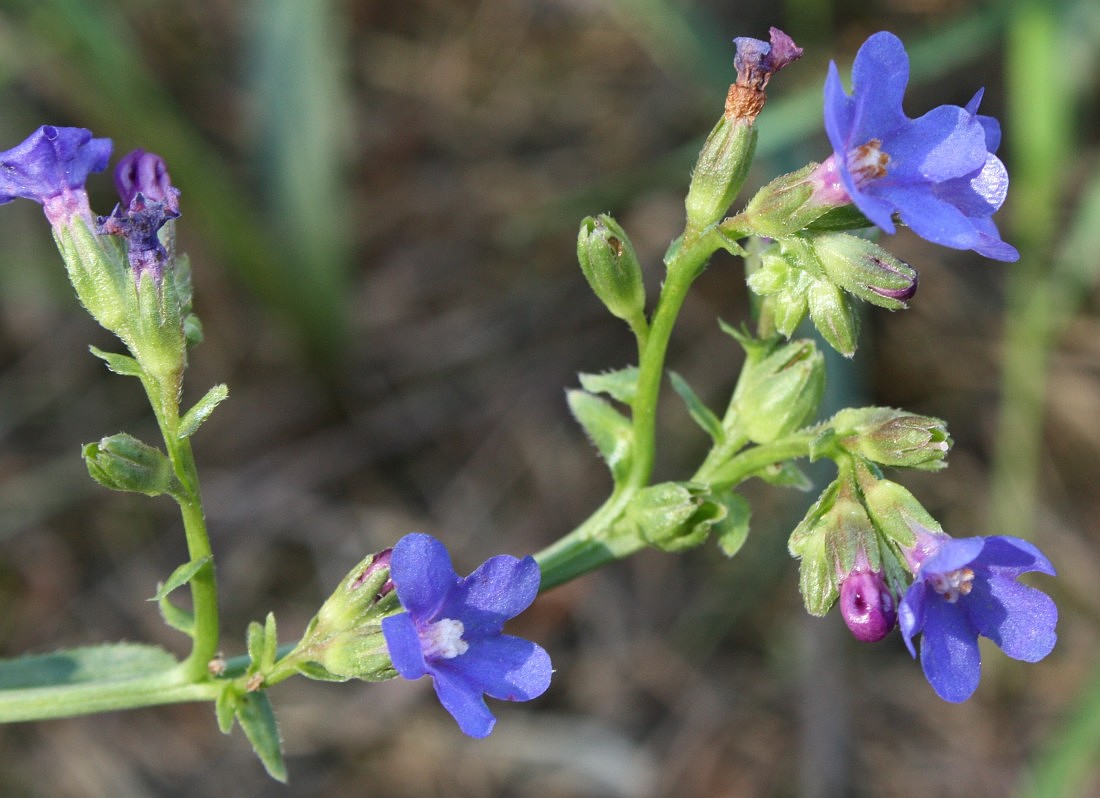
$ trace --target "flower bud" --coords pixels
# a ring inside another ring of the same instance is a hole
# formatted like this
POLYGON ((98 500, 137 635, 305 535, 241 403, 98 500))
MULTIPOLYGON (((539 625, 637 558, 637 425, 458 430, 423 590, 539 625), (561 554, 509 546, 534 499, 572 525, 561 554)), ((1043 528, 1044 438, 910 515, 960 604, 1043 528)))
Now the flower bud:
POLYGON ((381 629, 381 619, 401 610, 389 573, 391 550, 386 549, 367 556, 348 573, 311 621, 297 647, 287 657, 303 675, 315 679, 341 681, 353 678, 374 681, 392 678, 395 674, 381 629))
POLYGON ((873 407, 847 409, 836 414, 830 422, 840 438, 843 446, 851 452, 881 465, 935 471, 946 467, 946 457, 953 443, 944 421, 895 409, 873 407))
POLYGON ((809 241, 823 269, 831 281, 848 292, 872 304, 892 310, 903 309, 916 293, 918 276, 914 269, 871 241, 844 233, 823 233, 811 237, 809 241))
POLYGON ((616 317, 629 321, 644 313, 645 293, 641 267, 631 242, 619 224, 610 216, 602 214, 596 217, 585 217, 580 226, 577 246, 578 258, 582 271, 596 295, 616 317))
POLYGON ((824 393, 825 379, 824 358, 812 341, 798 340, 776 345, 776 340, 765 341, 737 336, 746 351, 747 358, 731 401, 731 417, 754 443, 768 443, 793 432, 801 427, 816 413, 824 393))
POLYGON ((800 232, 820 218, 849 202, 846 197, 838 197, 822 190, 823 185, 818 164, 812 163, 800 169, 776 178, 759 190, 748 203, 743 211, 728 222, 733 232, 740 237, 748 233, 771 238, 782 238, 800 232))
POLYGON ((168 458, 159 450, 125 433, 103 438, 100 442, 83 445, 82 452, 90 475, 99 483, 114 490, 142 493, 151 496, 172 493, 180 487, 168 458))
POLYGON ((859 320, 842 290, 831 282, 816 280, 810 284, 807 302, 811 319, 820 334, 836 351, 846 357, 852 357, 856 351, 858 340, 859 320))
POLYGON ((846 624, 856 639, 865 642, 875 642, 886 636, 897 622, 897 602, 882 573, 858 567, 841 579, 839 601, 840 612, 846 624))
MULTIPOLYGON (((757 130, 751 120, 729 117, 730 104, 727 100, 727 113, 717 123, 706 140, 697 160, 685 201, 688 229, 700 230, 722 219, 742 187, 752 161, 757 137, 757 130)), ((731 96, 738 86, 731 86, 731 96)))
POLYGON ((707 487, 699 484, 670 482, 651 486, 639 491, 628 506, 621 523, 651 545, 665 551, 681 551, 699 545, 704 541, 712 526, 726 517, 728 511, 726 505, 711 498, 707 487))

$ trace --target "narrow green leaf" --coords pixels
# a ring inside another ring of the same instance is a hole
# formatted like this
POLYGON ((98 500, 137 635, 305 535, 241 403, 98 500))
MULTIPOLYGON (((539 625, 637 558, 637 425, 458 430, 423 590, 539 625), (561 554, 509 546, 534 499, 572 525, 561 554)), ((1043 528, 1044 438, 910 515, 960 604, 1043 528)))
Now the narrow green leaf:
POLYGON ((770 465, 756 472, 755 476, 767 483, 779 487, 787 487, 806 492, 814 487, 813 481, 792 461, 770 465))
POLYGON ((232 729, 234 719, 238 711, 241 695, 234 683, 226 682, 223 688, 219 693, 215 701, 215 710, 218 728, 224 734, 229 734, 232 729))
POLYGON ((208 555, 197 560, 193 560, 182 564, 176 568, 166 581, 158 584, 157 592, 149 601, 160 601, 174 590, 187 584, 204 565, 211 561, 212 557, 208 555))
POLYGON ((285 783, 288 779, 277 722, 271 703, 264 692, 258 691, 243 695, 238 700, 236 717, 255 752, 272 778, 285 783))
POLYGON ((686 381, 677 372, 669 372, 670 380, 674 389, 684 402, 692 419, 717 443, 721 443, 725 437, 721 422, 718 418, 702 401, 686 381))
POLYGON ((63 650, 47 654, 0 660, 0 702, 4 701, 2 693, 3 689, 20 689, 105 681, 120 680, 168 670, 178 664, 176 659, 168 652, 160 647, 133 643, 118 643, 63 650))
MULTIPOLYGON (((168 626, 194 638, 194 617, 192 613, 171 603, 166 595, 158 600, 158 608, 162 618, 168 626)), ((158 593, 162 592, 158 586, 158 593)))
POLYGON ((567 393, 568 402, 573 415, 582 426, 608 465, 616 482, 623 480, 629 471, 633 444, 633 431, 630 421, 607 401, 590 393, 578 390, 572 390, 567 393))
POLYGON ((273 613, 269 612, 265 620, 263 647, 262 655, 260 663, 260 672, 265 674, 270 672, 273 668, 276 660, 277 646, 278 639, 277 634, 275 617, 273 613))
POLYGON ((181 440, 190 437, 212 413, 217 406, 228 397, 228 387, 224 384, 219 384, 210 389, 182 418, 179 427, 178 436, 181 440))
POLYGON ((249 673, 256 673, 263 660, 265 649, 265 637, 266 639, 265 627, 257 622, 254 621, 249 623, 246 635, 246 642, 247 650, 251 663, 249 667, 249 673))
POLYGON ((106 352, 94 346, 89 346, 91 353, 105 361, 109 370, 116 374, 141 378, 145 373, 137 360, 130 356, 118 353, 106 352))
POLYGON ((583 388, 587 391, 595 394, 604 393, 616 400, 628 405, 635 399, 639 369, 635 366, 630 366, 622 369, 596 374, 579 373, 578 377, 583 388))

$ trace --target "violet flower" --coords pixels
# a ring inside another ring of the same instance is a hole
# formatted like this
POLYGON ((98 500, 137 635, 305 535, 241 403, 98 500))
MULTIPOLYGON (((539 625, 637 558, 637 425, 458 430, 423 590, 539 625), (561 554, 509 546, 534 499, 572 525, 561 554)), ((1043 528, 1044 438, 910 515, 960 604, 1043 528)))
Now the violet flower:
POLYGON ((749 37, 738 37, 734 39, 736 50, 734 62, 738 84, 761 90, 765 88, 771 76, 802 56, 804 50, 797 46, 788 34, 772 26, 769 30, 770 41, 766 42, 749 37))
POLYGON ((908 57, 901 41, 888 31, 873 34, 859 49, 852 68, 852 96, 845 94, 835 62, 831 64, 824 91, 825 127, 834 152, 816 171, 824 199, 853 202, 868 219, 888 233, 895 233, 893 214, 926 240, 953 248, 970 249, 995 260, 1014 261, 1020 257, 1016 249, 1002 240, 991 218, 1005 200, 1009 179, 1003 163, 994 154, 1001 135, 996 119, 976 114, 983 91, 979 91, 965 108, 944 104, 916 119, 907 118, 901 106, 909 75, 908 57))
POLYGON ((466 578, 456 575, 444 544, 427 534, 409 534, 393 547, 390 575, 404 612, 382 620, 382 629, 394 667, 406 680, 431 675, 438 699, 468 736, 486 737, 496 722, 482 695, 504 700, 519 701, 534 699, 548 688, 553 669, 547 652, 533 642, 502 634, 503 623, 528 608, 538 593, 541 571, 532 556, 519 559, 507 555, 493 556, 466 578))
POLYGON ((90 223, 92 218, 84 186, 88 175, 106 169, 112 145, 110 139, 93 137, 88 129, 45 125, 40 127, 18 146, 0 153, 0 204, 8 203, 17 197, 29 199, 42 204, 47 217, 53 227, 68 224, 79 215, 90 223))
POLYGON ((127 240, 127 256, 136 279, 149 273, 158 281, 162 278, 168 254, 159 237, 159 231, 168 221, 179 217, 179 190, 172 186, 165 163, 159 156, 139 149, 124 157, 116 166, 114 176, 121 202, 109 217, 99 217, 98 231, 104 234, 124 236, 127 240))
POLYGON ((1010 658, 1036 663, 1049 654, 1056 642, 1057 607, 1045 593, 1016 581, 1020 574, 1036 571, 1052 575, 1056 572, 1047 558, 1032 544, 1017 537, 999 536, 955 539, 918 528, 916 545, 905 553, 916 576, 899 607, 899 625, 910 654, 917 655, 911 638, 921 633, 920 660, 926 677, 937 694, 946 701, 961 702, 969 698, 979 685, 981 660, 977 639, 980 634, 994 641, 1010 658))

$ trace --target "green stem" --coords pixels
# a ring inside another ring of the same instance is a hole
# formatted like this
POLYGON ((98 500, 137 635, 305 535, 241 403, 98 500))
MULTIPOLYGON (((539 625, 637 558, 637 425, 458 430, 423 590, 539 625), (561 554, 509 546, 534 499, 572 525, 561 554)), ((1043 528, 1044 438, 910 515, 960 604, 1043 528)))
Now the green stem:
POLYGON ((128 679, 33 688, 4 690, 0 702, 0 723, 59 718, 166 704, 213 700, 221 687, 212 681, 196 683, 182 665, 170 670, 128 679))
POLYGON ((639 376, 632 408, 633 453, 630 471, 604 504, 577 528, 534 556, 542 573, 541 590, 547 590, 617 559, 625 557, 645 547, 647 543, 631 533, 616 529, 615 524, 634 495, 648 484, 652 475, 656 449, 656 415, 668 347, 676 320, 691 286, 715 250, 722 246, 720 233, 713 226, 697 236, 674 245, 666 259, 667 276, 651 323, 647 330, 641 323, 630 323, 639 343, 639 376))
POLYGON ((715 492, 738 485, 764 468, 793 459, 810 456, 810 447, 819 434, 818 428, 808 428, 770 443, 752 447, 724 462, 714 461, 717 465, 704 463, 691 479, 709 484, 715 492))
POLYGON ((178 392, 170 386, 178 385, 178 379, 173 376, 165 383, 149 375, 143 381, 165 443, 167 453, 182 489, 175 497, 181 512, 189 558, 192 561, 209 558, 207 562, 189 581, 194 622, 192 650, 181 667, 194 683, 208 678, 207 664, 217 653, 220 634, 216 584, 212 552, 203 509, 197 469, 190 441, 179 437, 178 392))

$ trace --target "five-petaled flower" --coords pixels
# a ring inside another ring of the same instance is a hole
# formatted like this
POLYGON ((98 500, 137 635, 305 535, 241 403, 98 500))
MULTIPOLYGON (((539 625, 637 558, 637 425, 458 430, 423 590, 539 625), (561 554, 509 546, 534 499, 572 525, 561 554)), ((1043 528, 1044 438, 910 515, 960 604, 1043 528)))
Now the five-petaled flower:
POLYGON ((382 620, 382 630, 395 670, 409 680, 431 675, 439 700, 467 735, 480 738, 489 735, 496 720, 486 705, 483 694, 502 700, 522 701, 535 698, 547 689, 553 669, 547 652, 532 641, 502 634, 503 623, 526 609, 537 595, 541 571, 532 556, 519 559, 507 555, 493 556, 466 578, 457 576, 444 545, 427 534, 409 534, 393 547, 390 574, 404 612, 382 620))
POLYGON ((979 635, 992 639, 1009 657, 1033 663, 1046 657, 1055 645, 1058 613, 1055 604, 1045 593, 1016 581, 1020 574, 1036 571, 1052 575, 1056 572, 1047 558, 1030 542, 1011 536, 974 537, 957 539, 916 527, 917 541, 906 553, 915 577, 899 607, 899 626, 910 653, 916 656, 912 638, 921 633, 920 659, 926 677, 940 698, 953 702, 965 701, 974 693, 980 680, 981 660, 977 639, 979 635))
POLYGON ((41 203, 49 220, 55 226, 67 224, 79 215, 91 224, 92 219, 84 186, 89 174, 106 169, 112 145, 110 139, 93 137, 88 129, 45 125, 35 130, 28 138, 14 148, 0 153, 0 205, 19 197, 41 203))
POLYGON ((1009 183, 1005 167, 994 154, 1001 138, 997 120, 976 114, 983 91, 979 91, 965 107, 942 105, 913 120, 901 108, 909 74, 908 56, 900 40, 888 31, 873 34, 859 50, 852 67, 852 96, 845 94, 835 62, 831 64, 825 87, 824 113, 826 130, 835 153, 818 168, 816 176, 822 187, 822 199, 851 200, 868 219, 888 233, 895 233, 894 214, 924 239, 952 248, 970 249, 995 260, 1014 261, 1020 257, 1016 249, 1002 240, 991 217, 1003 204, 1009 183))

